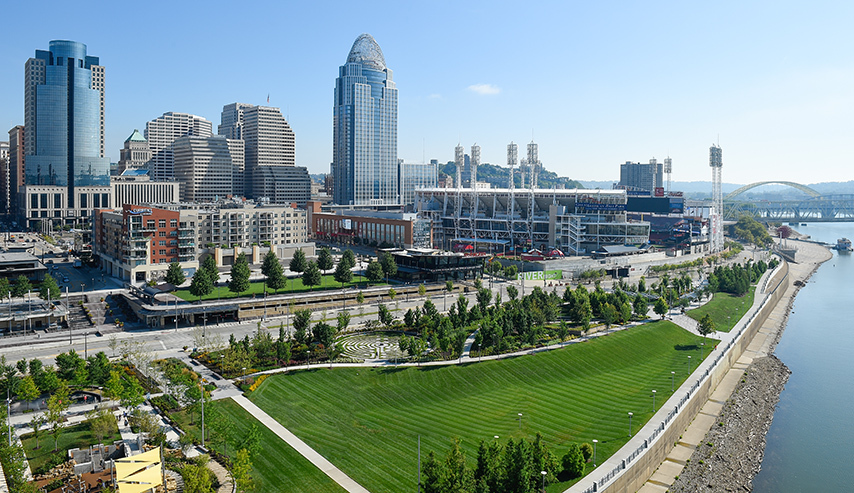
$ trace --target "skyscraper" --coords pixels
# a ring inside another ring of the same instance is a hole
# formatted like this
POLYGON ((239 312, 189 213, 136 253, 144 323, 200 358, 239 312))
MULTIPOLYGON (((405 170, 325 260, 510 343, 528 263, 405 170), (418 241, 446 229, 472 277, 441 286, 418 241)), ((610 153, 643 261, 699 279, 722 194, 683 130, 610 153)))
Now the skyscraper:
POLYGON ((383 53, 373 37, 368 34, 362 34, 355 41, 344 65, 339 68, 339 76, 336 80, 333 113, 333 148, 334 202, 338 204, 399 204, 398 190, 397 129, 398 92, 392 78, 392 71, 386 67, 383 53))
POLYGON ((66 223, 76 222, 78 217, 90 215, 92 194, 102 195, 102 188, 109 192, 109 159, 104 157, 104 105, 105 71, 98 57, 88 56, 86 44, 65 40, 50 41, 48 51, 39 50, 25 63, 25 186, 39 188, 37 197, 27 192, 27 216, 31 222, 36 218, 56 220, 66 223), (98 189, 83 190, 84 186, 98 189))
POLYGON ((242 131, 244 119, 243 113, 246 108, 252 107, 252 104, 240 103, 232 103, 224 106, 221 115, 221 123, 218 127, 217 134, 225 137, 229 139, 242 139, 243 135, 242 131))
POLYGON ((187 136, 212 137, 212 123, 204 118, 195 115, 183 113, 167 112, 160 117, 147 123, 145 131, 145 137, 148 141, 151 154, 151 162, 150 166, 152 178, 157 181, 174 180, 174 161, 173 142, 180 137, 187 136))

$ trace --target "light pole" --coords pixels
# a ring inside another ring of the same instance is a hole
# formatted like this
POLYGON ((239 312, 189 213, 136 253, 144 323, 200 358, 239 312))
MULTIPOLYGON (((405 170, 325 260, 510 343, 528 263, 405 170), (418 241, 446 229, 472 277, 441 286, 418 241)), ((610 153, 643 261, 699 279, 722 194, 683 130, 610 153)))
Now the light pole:
POLYGON ((12 432, 11 417, 11 413, 10 408, 11 400, 9 396, 9 388, 7 385, 7 415, 9 420, 8 423, 8 443, 10 448, 12 444, 11 441, 12 432))
POLYGON ((245 375, 246 367, 243 367, 242 369, 243 375, 242 379, 245 383, 245 375))
POLYGON ((84 359, 88 359, 88 332, 84 332, 84 359))
POLYGON ((596 449, 598 441, 597 439, 592 439, 594 451, 593 458, 593 463, 594 469, 596 466, 596 449))
POLYGON ((703 361, 704 345, 705 345, 704 343, 700 343, 701 349, 701 362, 703 361))
POLYGON ((674 390, 674 387, 675 371, 671 371, 671 391, 673 394, 674 390))
POLYGON ((628 412, 629 422, 629 437, 633 436, 632 435, 632 420, 633 414, 632 412, 628 412))
POLYGON ((656 390, 652 390, 653 404, 653 413, 655 412, 656 408, 655 402, 656 394, 656 390))
MULTIPOLYGON (((28 289, 27 297, 28 315, 27 320, 27 324, 29 324, 31 329, 31 293, 28 289)), ((26 335, 26 324, 24 327, 24 335, 26 335)))
POLYGON ((522 413, 518 413, 519 424, 519 428, 521 432, 522 426, 522 413))
POLYGON ((11 336, 12 330, 13 319, 12 314, 12 303, 11 290, 8 295, 9 297, 9 333, 11 336))
POLYGON ((543 470, 542 472, 541 470, 542 480, 542 489, 544 493, 545 493, 545 479, 547 475, 547 472, 543 470))
POLYGON ((691 360, 691 356, 690 355, 686 358, 688 358, 688 374, 689 376, 692 370, 691 360))
POLYGON ((205 445, 205 431, 204 408, 204 388, 203 383, 206 380, 202 377, 199 381, 200 391, 201 397, 200 395, 201 401, 201 413, 202 419, 201 417, 202 424, 201 422, 202 436, 202 447, 206 446, 205 445))

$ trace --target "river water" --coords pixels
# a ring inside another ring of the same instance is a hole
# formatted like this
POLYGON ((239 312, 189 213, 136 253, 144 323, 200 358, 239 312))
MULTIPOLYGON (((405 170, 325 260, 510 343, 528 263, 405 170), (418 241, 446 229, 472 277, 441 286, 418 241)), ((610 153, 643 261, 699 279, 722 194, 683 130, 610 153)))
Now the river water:
MULTIPOLYGON (((834 253, 834 257, 823 264, 797 296, 787 326, 776 349, 776 355, 788 366, 792 373, 780 397, 780 401, 768 434, 762 469, 754 480, 754 491, 760 493, 777 493, 822 491, 831 492, 854 491, 854 350, 854 255, 834 253)), ((837 239, 843 237, 854 239, 854 223, 821 224, 811 223, 807 226, 794 227, 800 232, 811 235, 812 239, 835 244, 837 239)))

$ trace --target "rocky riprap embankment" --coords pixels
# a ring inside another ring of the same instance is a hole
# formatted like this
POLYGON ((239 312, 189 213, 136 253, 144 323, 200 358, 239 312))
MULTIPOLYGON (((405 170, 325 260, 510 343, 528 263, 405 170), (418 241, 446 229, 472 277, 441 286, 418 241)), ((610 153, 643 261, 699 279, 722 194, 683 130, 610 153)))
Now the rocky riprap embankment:
POLYGON ((771 423, 780 393, 791 371, 774 355, 753 360, 730 398, 725 404, 717 421, 669 490, 673 492, 709 492, 752 491, 752 478, 759 472, 764 452, 766 435, 771 423))

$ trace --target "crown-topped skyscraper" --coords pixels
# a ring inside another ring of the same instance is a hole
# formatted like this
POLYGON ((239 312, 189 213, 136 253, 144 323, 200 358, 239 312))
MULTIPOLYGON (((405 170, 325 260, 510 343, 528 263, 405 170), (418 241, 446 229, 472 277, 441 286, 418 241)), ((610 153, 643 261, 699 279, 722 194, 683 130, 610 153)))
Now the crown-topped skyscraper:
POLYGON ((361 34, 354 43, 345 64, 339 68, 339 75, 335 84, 333 147, 334 203, 339 204, 370 205, 396 204, 400 202, 397 189, 398 173, 397 150, 397 129, 398 93, 392 78, 392 71, 387 68, 382 51, 373 37, 368 34, 361 34))

